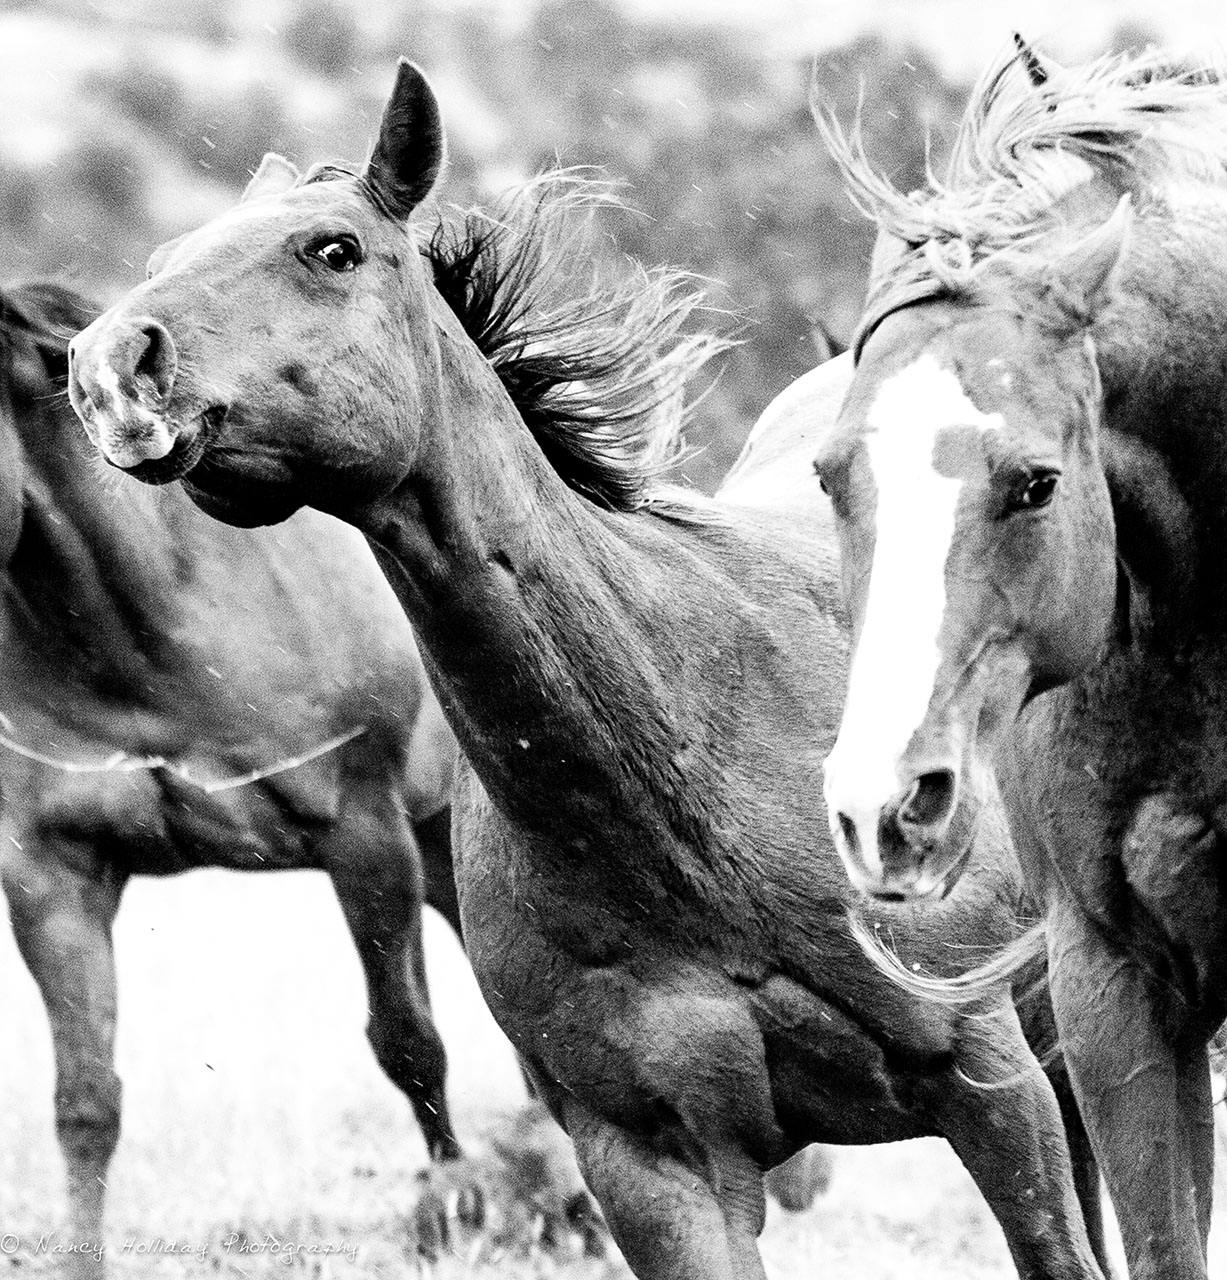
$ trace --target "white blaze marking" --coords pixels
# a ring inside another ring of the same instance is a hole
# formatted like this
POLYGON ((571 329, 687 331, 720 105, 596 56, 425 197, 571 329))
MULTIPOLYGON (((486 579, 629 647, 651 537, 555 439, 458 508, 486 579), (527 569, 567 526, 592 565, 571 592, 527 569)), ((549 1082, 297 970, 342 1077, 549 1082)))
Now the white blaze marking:
POLYGON ((939 432, 957 426, 993 431, 1004 423, 1001 414, 984 414, 972 403, 954 373, 927 354, 882 384, 866 416, 866 449, 876 490, 875 539, 864 622, 852 665, 841 729, 825 767, 825 793, 838 849, 844 852, 836 814, 843 813, 856 824, 864 862, 873 874, 882 871, 876 835, 880 810, 899 790, 898 764, 929 706, 941 658, 938 640, 946 605, 945 564, 952 544, 962 479, 938 474, 932 460, 939 432))

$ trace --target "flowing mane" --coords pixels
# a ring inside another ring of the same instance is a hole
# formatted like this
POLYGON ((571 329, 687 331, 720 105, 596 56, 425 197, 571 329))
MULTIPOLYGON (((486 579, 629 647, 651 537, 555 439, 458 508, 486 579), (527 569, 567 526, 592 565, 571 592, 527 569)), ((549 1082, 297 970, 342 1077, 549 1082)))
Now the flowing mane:
POLYGON ((904 195, 872 168, 864 150, 858 122, 846 133, 827 109, 815 110, 821 134, 842 172, 851 200, 889 236, 900 242, 901 255, 871 283, 871 301, 856 346, 885 311, 927 295, 969 293, 985 280, 987 268, 1034 266, 1036 246, 1055 226, 1057 205, 1101 177, 1132 196, 1139 210, 1183 196, 1192 188, 1221 188, 1227 184, 1227 156, 1219 140, 1227 134, 1227 70, 1214 62, 1178 63, 1158 52, 1103 58, 1079 69, 1049 71, 1020 39, 1015 52, 984 75, 974 90, 957 135, 944 181, 929 173, 927 189, 904 195))
POLYGON ((718 339, 683 334, 686 321, 702 300, 688 274, 664 269, 647 270, 627 262, 617 271, 601 265, 611 254, 594 225, 593 211, 614 201, 605 185, 569 172, 555 172, 527 183, 491 211, 471 210, 438 226, 423 251, 432 269, 436 287, 498 375, 553 468, 569 486, 603 508, 631 511, 649 501, 652 482, 679 458, 685 383, 724 343, 718 339))
MULTIPOLYGON (((690 316, 704 302, 692 274, 665 268, 646 269, 624 258, 618 270, 609 263, 614 253, 594 222, 596 210, 620 205, 608 184, 574 169, 547 172, 515 189, 490 210, 470 209, 439 223, 422 248, 440 294, 495 371, 550 464, 567 485, 597 505, 610 510, 633 511, 657 497, 654 484, 685 453, 681 432, 687 416, 685 385, 710 358, 729 345, 726 339, 684 333, 690 316)), ((318 164, 303 176, 303 185, 340 179, 365 183, 362 175, 340 164, 318 164)))

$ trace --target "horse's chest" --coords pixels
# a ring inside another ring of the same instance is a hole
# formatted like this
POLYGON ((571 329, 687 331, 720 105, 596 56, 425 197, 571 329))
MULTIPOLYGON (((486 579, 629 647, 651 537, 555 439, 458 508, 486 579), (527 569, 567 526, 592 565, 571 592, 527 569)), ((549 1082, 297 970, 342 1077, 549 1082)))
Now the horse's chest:
POLYGON ((1218 958, 1227 954, 1227 668, 1223 655, 1205 655, 1179 668, 1144 666, 1123 660, 1034 704, 1023 717, 1021 746, 1005 773, 1006 795, 1024 818, 1016 827, 1021 857, 1060 868, 1055 880, 1040 866, 1040 879, 1074 888, 1081 906, 1105 928, 1151 956, 1176 957, 1197 994, 1227 989, 1227 974, 1218 958))

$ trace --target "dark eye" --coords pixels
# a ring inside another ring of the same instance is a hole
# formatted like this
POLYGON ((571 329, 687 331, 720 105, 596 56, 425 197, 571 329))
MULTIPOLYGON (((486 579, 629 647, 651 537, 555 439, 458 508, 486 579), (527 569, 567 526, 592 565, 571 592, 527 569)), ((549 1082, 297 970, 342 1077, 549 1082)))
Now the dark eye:
POLYGON ((830 463, 825 456, 818 456, 812 462, 812 468, 823 493, 830 497, 831 489, 825 473, 830 469, 830 463))
POLYGON ((342 273, 352 271, 359 265, 362 259, 360 246, 352 236, 342 235, 322 238, 308 246, 307 254, 321 262, 333 272, 342 273))
POLYGON ((1016 506, 1020 509, 1037 509, 1047 506, 1054 496, 1059 482, 1059 472, 1043 472, 1032 476, 1017 495, 1016 506))

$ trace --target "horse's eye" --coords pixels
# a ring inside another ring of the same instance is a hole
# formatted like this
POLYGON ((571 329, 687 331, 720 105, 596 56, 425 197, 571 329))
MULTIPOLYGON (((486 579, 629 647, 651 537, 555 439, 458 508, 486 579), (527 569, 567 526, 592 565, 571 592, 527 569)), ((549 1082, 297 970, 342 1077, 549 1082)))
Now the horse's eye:
POLYGON ((1032 477, 1018 495, 1017 504, 1021 509, 1039 509, 1049 504, 1054 496, 1059 482, 1059 474, 1054 472, 1045 472, 1032 477))
POLYGON ((308 247, 308 254, 320 261, 331 270, 338 273, 353 271, 362 260, 360 246, 353 237, 345 235, 321 239, 308 247))

